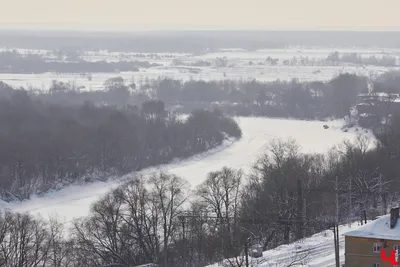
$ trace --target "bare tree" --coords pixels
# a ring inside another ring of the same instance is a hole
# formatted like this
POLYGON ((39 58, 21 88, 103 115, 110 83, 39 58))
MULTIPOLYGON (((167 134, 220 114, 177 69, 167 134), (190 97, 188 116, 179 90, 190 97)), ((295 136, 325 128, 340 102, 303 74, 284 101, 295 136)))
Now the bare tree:
POLYGON ((7 212, 1 220, 0 223, 1 234, 2 232, 0 243, 0 265, 7 267, 31 267, 48 266, 49 261, 48 260, 51 239, 46 227, 48 225, 42 220, 35 220, 30 215, 24 214, 14 214, 7 212))
POLYGON ((211 214, 216 217, 214 228, 220 230, 218 231, 221 236, 223 252, 225 256, 233 256, 232 253, 236 254, 237 252, 238 233, 237 224, 239 213, 239 206, 241 197, 240 193, 242 178, 243 174, 241 170, 236 170, 225 167, 222 170, 209 173, 206 181, 197 188, 197 195, 207 211, 211 214))
POLYGON ((123 203, 117 195, 116 190, 105 196, 99 201, 92 206, 92 215, 88 218, 74 222, 74 234, 78 248, 85 252, 82 256, 86 257, 80 260, 87 263, 88 266, 102 266, 106 264, 112 264, 120 266, 128 266, 135 263, 135 254, 132 250, 134 249, 129 238, 126 234, 129 230, 124 223, 122 219, 122 207, 123 203))
POLYGON ((117 195, 124 203, 124 212, 122 219, 129 227, 130 231, 126 233, 135 243, 143 257, 144 262, 159 262, 160 250, 161 245, 159 235, 160 228, 159 221, 160 216, 156 204, 152 200, 151 193, 146 187, 146 181, 142 176, 134 179, 123 187, 117 190, 117 195))
POLYGON ((48 254, 48 258, 49 266, 60 267, 69 267, 76 266, 76 262, 74 262, 74 245, 72 240, 68 240, 65 236, 64 237, 66 229, 64 229, 64 224, 60 223, 56 218, 50 218, 49 223, 48 232, 49 230, 49 239, 50 245, 48 254))
POLYGON ((197 194, 209 211, 216 215, 218 218, 225 219, 228 223, 231 217, 237 218, 238 213, 238 209, 240 197, 240 190, 243 174, 241 170, 236 170, 225 167, 222 170, 209 173, 206 181, 197 188, 197 194))
POLYGON ((183 205, 188 197, 187 191, 188 185, 183 179, 177 176, 161 173, 160 174, 152 176, 149 181, 152 191, 151 201, 155 204, 160 215, 160 220, 162 224, 163 242, 164 255, 163 256, 164 261, 163 262, 165 267, 168 266, 168 247, 170 240, 173 236, 178 223, 178 217, 183 211, 183 205))

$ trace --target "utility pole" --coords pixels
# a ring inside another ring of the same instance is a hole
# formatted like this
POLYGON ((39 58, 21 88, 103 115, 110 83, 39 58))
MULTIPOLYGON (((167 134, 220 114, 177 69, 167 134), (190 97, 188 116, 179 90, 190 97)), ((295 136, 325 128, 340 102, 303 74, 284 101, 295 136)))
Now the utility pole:
POLYGON ((333 227, 334 237, 334 241, 335 255, 336 267, 340 267, 339 249, 339 242, 338 225, 336 224, 335 223, 333 227))
POLYGON ((335 223, 334 232, 336 242, 335 247, 335 251, 336 267, 340 267, 340 263, 339 244, 339 187, 338 176, 336 176, 335 183, 335 191, 336 191, 335 195, 336 213, 335 223))
POLYGON ((307 198, 303 197, 303 212, 302 217, 303 215, 303 219, 302 223, 303 222, 305 227, 303 229, 303 234, 306 235, 307 235, 306 231, 307 231, 306 223, 307 213, 306 214, 307 207, 306 209, 307 205, 306 199, 307 198))
POLYGON ((298 221, 296 227, 296 238, 300 239, 304 237, 304 231, 303 233, 304 223, 305 217, 304 219, 303 214, 305 207, 303 207, 304 202, 303 199, 304 199, 303 195, 303 191, 301 179, 298 176, 297 183, 297 198, 298 196, 297 203, 297 219, 298 221))
POLYGON ((167 225, 164 221, 164 241, 163 239, 164 243, 164 267, 168 267, 168 248, 167 231, 167 225))
MULTIPOLYGON (((198 244, 198 248, 200 253, 198 253, 198 259, 200 262, 201 258, 201 254, 203 250, 202 245, 203 240, 202 239, 202 234, 200 233, 198 237, 199 239, 198 244)), ((204 218, 200 217, 200 226, 204 225, 203 224, 203 219, 204 218)))
POLYGON ((337 254, 336 252, 337 248, 336 243, 337 243, 336 236, 336 224, 333 225, 334 241, 335 256, 335 260, 336 266, 337 267, 337 254))
POLYGON ((349 204, 350 220, 350 225, 353 219, 353 214, 352 199, 352 177, 350 174, 349 187, 349 204))
POLYGON ((245 244, 245 253, 246 267, 249 267, 248 252, 248 245, 250 238, 247 238, 245 244))
POLYGON ((336 228, 336 232, 337 238, 336 236, 337 243, 337 247, 336 251, 337 255, 337 267, 340 267, 340 244, 339 240, 340 242, 339 235, 339 226, 337 223, 336 228))
POLYGON ((338 178, 336 175, 335 186, 335 197, 336 213, 336 225, 340 224, 339 223, 339 197, 338 182, 338 178))
POLYGON ((364 223, 367 224, 367 219, 366 210, 363 210, 364 219, 364 223))
POLYGON ((382 175, 380 172, 379 177, 379 192, 380 200, 381 204, 382 214, 386 214, 387 210, 386 194, 383 189, 383 182, 382 175))
POLYGON ((182 257, 183 259, 183 266, 185 267, 186 265, 186 243, 185 226, 185 217, 183 216, 179 216, 180 221, 181 219, 182 227, 182 231, 183 247, 182 246, 183 253, 182 257))

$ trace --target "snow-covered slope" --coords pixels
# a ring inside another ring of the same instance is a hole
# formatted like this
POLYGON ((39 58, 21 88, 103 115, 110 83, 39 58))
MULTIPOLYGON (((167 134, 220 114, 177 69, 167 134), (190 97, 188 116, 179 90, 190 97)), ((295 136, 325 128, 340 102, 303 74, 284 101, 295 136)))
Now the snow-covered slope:
MULTIPOLYGON (((327 230, 291 244, 280 246, 274 249, 263 252, 263 257, 255 259, 250 258, 249 260, 252 264, 249 266, 260 267, 281 267, 292 266, 315 267, 335 267, 335 262, 334 239, 332 230, 327 230)), ((340 262, 343 264, 345 259, 344 256, 344 244, 345 240, 343 234, 349 231, 355 230, 360 227, 358 223, 354 223, 350 225, 343 225, 339 227, 340 262)), ((207 267, 221 267, 220 263, 216 263, 207 267)))
MULTIPOLYGON (((340 130, 342 122, 337 121, 331 122, 304 121, 258 118, 245 118, 241 117, 237 119, 243 132, 243 136, 241 140, 234 142, 227 142, 222 146, 206 153, 189 159, 141 171, 144 176, 162 170, 178 175, 188 180, 193 187, 199 184, 206 178, 207 173, 217 170, 225 166, 242 169, 248 171, 257 158, 264 153, 267 145, 273 138, 293 138, 297 140, 305 152, 322 152, 346 139, 354 139, 356 136, 355 132, 344 132, 340 130), (326 124, 330 126, 326 131, 322 126, 326 124)), ((69 222, 75 217, 80 217, 88 214, 91 204, 111 189, 116 187, 124 180, 132 178, 134 174, 130 174, 118 179, 113 179, 106 182, 98 182, 81 185, 73 185, 58 191, 48 193, 42 196, 34 196, 28 201, 9 203, 0 203, 0 207, 19 212, 30 212, 34 214, 40 214, 45 217, 57 214, 60 219, 69 222)))

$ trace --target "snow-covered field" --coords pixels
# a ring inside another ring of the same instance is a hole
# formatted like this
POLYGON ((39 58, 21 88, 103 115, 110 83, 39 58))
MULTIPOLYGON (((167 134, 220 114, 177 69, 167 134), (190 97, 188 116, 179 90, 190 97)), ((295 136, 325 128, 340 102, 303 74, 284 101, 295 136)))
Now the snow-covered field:
POLYGON ((369 66, 368 68, 357 66, 262 66, 255 65, 251 66, 241 66, 221 68, 207 67, 194 67, 191 69, 201 69, 201 72, 195 74, 190 72, 189 67, 183 68, 168 66, 157 67, 146 69, 142 69, 138 72, 100 73, 93 73, 90 82, 85 76, 78 74, 63 74, 55 73, 33 74, 10 74, 0 73, 0 80, 12 86, 45 90, 49 88, 53 80, 74 83, 78 86, 85 86, 86 90, 102 90, 104 81, 109 78, 118 76, 123 77, 126 82, 134 82, 138 84, 146 79, 156 79, 160 77, 166 77, 185 81, 192 80, 250 80, 255 79, 261 81, 290 80, 297 79, 300 81, 326 81, 342 73, 352 73, 365 76, 374 75, 378 75, 388 71, 388 68, 382 67, 375 67, 369 66))
MULTIPOLYGON (((186 179, 193 187, 198 185, 204 180, 209 172, 218 170, 225 166, 242 169, 247 172, 259 156, 263 154, 270 141, 277 138, 287 139, 292 138, 296 140, 305 152, 323 152, 346 139, 353 141, 356 137, 356 131, 343 132, 340 128, 344 122, 338 121, 325 122, 313 121, 305 121, 259 118, 245 118, 241 117, 237 119, 243 132, 243 136, 241 140, 234 142, 227 141, 224 145, 206 153, 189 159, 140 171, 141 175, 148 175, 162 170, 178 175, 186 179), (322 126, 326 124, 330 126, 326 131, 322 126)), ((91 204, 111 189, 117 187, 122 181, 132 178, 134 174, 130 174, 118 179, 112 179, 107 182, 98 182, 81 185, 73 185, 58 191, 48 193, 42 196, 34 196, 28 201, 9 203, 0 202, 1 207, 17 212, 29 212, 33 214, 40 214, 45 217, 56 215, 62 220, 69 223, 73 218, 88 215, 91 204)), ((360 130, 359 132, 366 133, 360 130)))
MULTIPOLYGON (((105 51, 89 51, 82 57, 86 60, 91 61, 105 60, 110 62, 120 60, 145 61, 162 65, 146 69, 142 68, 137 72, 105 73, 93 74, 90 82, 84 75, 76 74, 65 74, 49 73, 37 75, 33 74, 0 74, 0 80, 15 86, 22 86, 28 88, 47 89, 50 85, 52 80, 58 80, 66 82, 73 82, 79 86, 85 86, 87 90, 101 90, 103 82, 110 77, 121 76, 128 82, 132 81, 138 84, 147 78, 152 79, 160 77, 167 77, 186 81, 191 79, 214 80, 247 80, 256 79, 260 81, 268 81, 297 79, 301 81, 310 81, 314 80, 325 81, 341 73, 354 73, 360 75, 375 76, 392 68, 372 66, 360 66, 347 64, 335 65, 321 65, 318 61, 325 58, 332 52, 337 51, 341 53, 355 52, 362 56, 378 56, 389 55, 397 57, 400 65, 400 50, 390 49, 336 48, 296 48, 260 50, 256 51, 226 50, 199 55, 168 53, 147 54, 143 53, 109 53, 105 51), (298 59, 317 60, 313 65, 286 65, 281 63, 285 60, 290 60, 294 58, 298 59), (185 64, 203 60, 210 62, 212 66, 198 67, 175 64, 177 60, 185 64), (217 59, 226 57, 227 62, 226 67, 216 67, 215 63, 217 59), (279 60, 278 65, 272 65, 265 61, 268 57, 279 60)), ((16 50, 22 53, 32 53, 41 54, 52 53, 50 51, 16 50)))

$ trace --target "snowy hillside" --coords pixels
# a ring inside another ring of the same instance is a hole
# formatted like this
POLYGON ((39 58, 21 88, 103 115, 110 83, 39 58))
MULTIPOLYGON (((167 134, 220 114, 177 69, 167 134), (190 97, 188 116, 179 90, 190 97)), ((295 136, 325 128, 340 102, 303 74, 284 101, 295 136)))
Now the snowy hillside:
MULTIPOLYGON (((305 152, 323 152, 346 139, 354 140, 357 136, 355 131, 344 132, 340 129, 343 123, 339 121, 327 122, 256 118, 245 118, 241 117, 237 119, 243 132, 243 138, 236 142, 226 142, 223 146, 198 156, 182 161, 141 171, 141 175, 148 175, 161 170, 178 175, 188 180, 193 187, 200 184, 209 172, 218 170, 224 166, 242 169, 248 171, 257 158, 264 153, 266 147, 272 139, 279 138, 285 139, 290 138, 296 139, 305 152), (330 126, 326 131, 322 126, 326 124, 330 126)), ((74 218, 84 216, 88 214, 91 204, 111 189, 117 187, 123 180, 133 178, 133 173, 118 179, 111 179, 107 182, 98 182, 82 185, 73 185, 56 192, 51 192, 41 196, 34 196, 28 201, 9 203, 0 203, 3 208, 18 212, 29 212, 35 214, 40 214, 45 217, 52 215, 58 215, 60 219, 69 222, 74 218)))
MULTIPOLYGON (((284 245, 280 246, 275 249, 266 251, 263 253, 263 257, 255 259, 249 258, 250 266, 255 267, 283 267, 292 266, 317 267, 335 267, 334 239, 332 230, 328 230, 316 234, 310 237, 288 245, 284 245)), ((345 240, 343 234, 349 231, 359 228, 359 223, 354 223, 351 225, 343 225, 339 227, 340 251, 340 261, 342 265, 345 259, 344 256, 344 242, 345 240)), ((217 263, 207 267, 219 267, 223 265, 217 263)))

